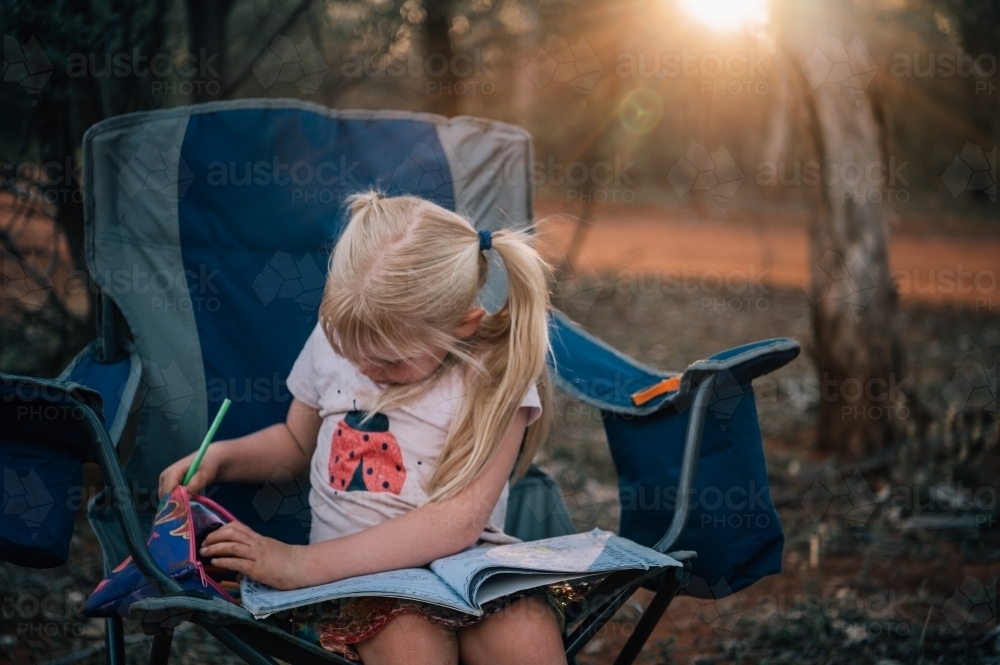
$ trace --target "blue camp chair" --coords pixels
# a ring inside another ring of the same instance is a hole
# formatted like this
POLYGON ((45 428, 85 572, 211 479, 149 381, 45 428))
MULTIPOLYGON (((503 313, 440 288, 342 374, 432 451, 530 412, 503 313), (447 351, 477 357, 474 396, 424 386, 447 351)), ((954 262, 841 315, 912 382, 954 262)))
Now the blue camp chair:
MULTIPOLYGON (((84 138, 87 264, 100 290, 97 337, 55 381, 2 375, 0 452, 8 507, 0 521, 0 557, 24 566, 53 566, 65 562, 74 519, 66 497, 81 484, 81 463, 94 460, 102 467, 106 488, 88 504, 88 518, 102 546, 106 572, 130 555, 162 596, 133 603, 130 615, 154 636, 151 663, 167 662, 173 629, 182 619, 200 624, 250 664, 348 662, 224 601, 185 593, 156 567, 146 547, 160 470, 196 447, 225 397, 234 403, 217 436, 230 439, 285 419, 290 397, 283 381, 316 320, 327 255, 345 221, 344 198, 375 185, 390 194, 413 193, 467 214, 479 228, 521 227, 532 219, 531 140, 524 130, 499 122, 398 112, 337 111, 295 100, 242 100, 120 116, 92 126, 84 138)), ((678 591, 718 599, 780 570, 784 536, 770 497, 751 380, 796 358, 798 343, 782 339, 746 345, 698 362, 679 375, 645 367, 601 342, 561 314, 552 312, 550 362, 555 384, 570 396, 600 408, 620 481, 621 535, 671 554, 685 565, 680 569, 615 573, 567 611, 566 652, 570 661, 641 585, 656 593, 615 663, 631 663, 678 591)), ((217 486, 212 496, 258 532, 293 543, 308 542, 308 481, 277 476, 263 486, 217 486)), ((536 468, 512 487, 506 531, 525 539, 560 535, 574 530, 553 480, 536 468)), ((107 662, 124 663, 122 619, 107 619, 107 662)), ((503 302, 503 265, 497 265, 484 291, 487 307, 503 302)))

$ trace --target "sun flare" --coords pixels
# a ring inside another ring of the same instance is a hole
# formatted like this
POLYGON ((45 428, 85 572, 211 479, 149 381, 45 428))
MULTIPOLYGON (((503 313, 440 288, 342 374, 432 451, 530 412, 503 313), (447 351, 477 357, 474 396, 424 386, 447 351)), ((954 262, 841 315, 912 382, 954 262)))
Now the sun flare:
POLYGON ((766 23, 768 17, 767 12, 768 0, 680 0, 681 5, 687 13, 711 29, 721 31, 734 31, 752 25, 766 23))

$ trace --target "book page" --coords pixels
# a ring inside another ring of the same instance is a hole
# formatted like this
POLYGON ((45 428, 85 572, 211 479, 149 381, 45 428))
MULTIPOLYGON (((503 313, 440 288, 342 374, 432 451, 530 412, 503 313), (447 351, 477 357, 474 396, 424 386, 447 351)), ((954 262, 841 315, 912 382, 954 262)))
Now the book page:
POLYGON ((481 599, 478 593, 482 584, 493 575, 519 573, 521 579, 508 577, 501 583, 502 589, 521 590, 558 581, 618 570, 637 569, 643 570, 655 567, 682 565, 673 558, 629 541, 609 532, 595 529, 589 532, 535 541, 492 547, 479 547, 432 562, 431 569, 471 605, 476 606, 495 597, 496 590, 487 591, 481 599))
POLYGON ((430 570, 423 568, 412 568, 356 577, 304 589, 280 591, 244 576, 241 586, 242 606, 259 619, 274 613, 311 604, 348 597, 381 596, 415 600, 437 605, 476 615, 481 613, 477 608, 466 602, 430 570))

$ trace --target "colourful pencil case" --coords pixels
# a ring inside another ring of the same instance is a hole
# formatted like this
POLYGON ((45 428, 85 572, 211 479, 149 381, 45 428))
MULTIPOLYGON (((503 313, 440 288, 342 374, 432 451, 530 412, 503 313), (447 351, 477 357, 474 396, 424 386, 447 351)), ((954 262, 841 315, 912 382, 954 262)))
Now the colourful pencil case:
MULTIPOLYGON (((235 517, 217 503, 203 496, 190 497, 185 487, 179 485, 161 504, 156 514, 148 544, 152 557, 164 572, 187 590, 198 591, 235 603, 235 599, 222 585, 226 583, 235 584, 237 573, 209 565, 198 557, 197 553, 206 535, 227 523, 236 521, 235 517)), ((129 556, 97 585, 81 610, 82 616, 95 617, 128 616, 129 607, 138 600, 159 595, 141 573, 129 556)))

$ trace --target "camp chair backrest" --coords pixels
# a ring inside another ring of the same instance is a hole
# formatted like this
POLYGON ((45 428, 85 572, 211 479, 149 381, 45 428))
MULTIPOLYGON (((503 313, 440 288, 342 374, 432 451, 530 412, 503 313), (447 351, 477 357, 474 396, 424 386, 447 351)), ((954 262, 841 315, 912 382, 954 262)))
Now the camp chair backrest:
MULTIPOLYGON (((96 282, 125 316, 141 366, 138 434, 124 471, 139 494, 156 492, 158 475, 167 465, 196 448, 224 398, 234 402, 216 438, 235 438, 284 419, 291 401, 284 380, 316 321, 329 253, 346 220, 345 198, 352 193, 378 187, 388 195, 415 194, 467 215, 479 229, 524 225, 532 217, 530 184, 525 176, 531 156, 530 136, 521 129, 500 122, 400 112, 338 111, 303 102, 287 100, 245 100, 126 115, 100 122, 84 138, 87 263, 96 282)), ((212 496, 260 532, 294 542, 306 542, 309 520, 307 487, 276 476, 266 489, 232 484, 212 496)), ((491 276, 488 292, 494 300, 502 298, 502 276, 491 276)), ((109 416, 127 417, 127 400, 109 416)))

